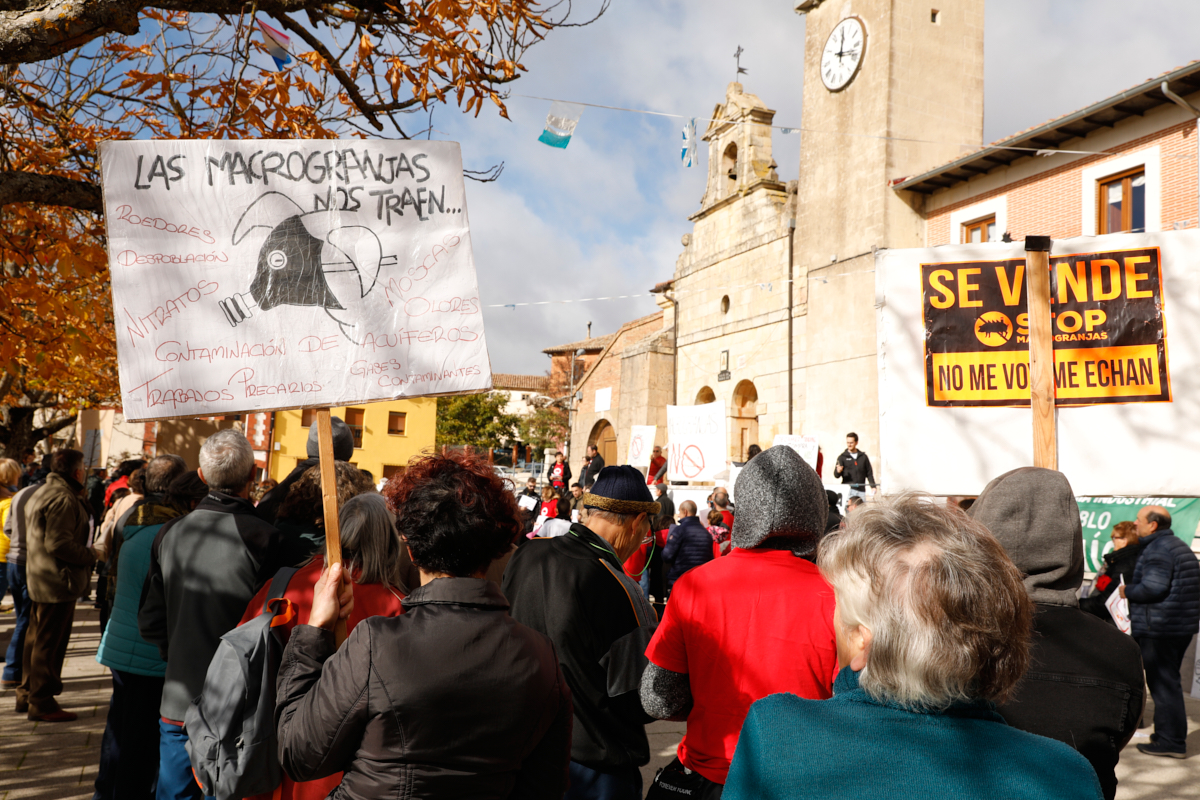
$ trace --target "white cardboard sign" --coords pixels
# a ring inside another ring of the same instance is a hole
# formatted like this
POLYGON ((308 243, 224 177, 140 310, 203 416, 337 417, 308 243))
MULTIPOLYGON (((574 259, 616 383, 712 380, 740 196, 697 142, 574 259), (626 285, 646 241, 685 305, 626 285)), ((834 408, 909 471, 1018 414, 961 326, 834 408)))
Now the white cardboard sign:
POLYGON ((728 451, 725 402, 721 400, 708 404, 692 406, 667 406, 668 434, 668 479, 674 481, 712 481, 718 473, 724 472, 727 468, 728 451))
POLYGON ((100 146, 122 402, 128 421, 310 406, 333 406, 406 397, 485 391, 492 385, 469 231, 459 145, 451 142, 333 140, 173 141, 107 141, 100 146))
POLYGON ((656 432, 656 426, 633 425, 631 429, 631 434, 628 452, 627 464, 637 467, 650 467, 656 432))
POLYGON ((773 438, 773 446, 785 445, 794 450, 811 467, 816 471, 819 444, 816 436, 810 435, 800 435, 778 434, 773 438))
MULTIPOLYGON (((881 474, 892 490, 913 489, 944 495, 977 495, 990 480, 1014 468, 1032 465, 1032 416, 1028 407, 939 407, 927 404, 925 337, 923 321, 922 264, 1024 260, 1022 242, 879 251, 876 257, 876 303, 877 315, 881 474)), ((1162 312, 1169 349, 1170 401, 1114 403, 1057 408, 1058 464, 1078 496, 1200 496, 1200 471, 1189 469, 1155 470, 1149 464, 1191 464, 1200 448, 1200 427, 1193 423, 1200 415, 1200 231, 1181 231, 1138 234, 1120 234, 1053 241, 1050 255, 1101 254, 1112 251, 1157 248, 1161 266, 1162 312)), ((1078 286, 1058 287, 1052 274, 1051 292, 1094 290, 1090 271, 1078 286)))

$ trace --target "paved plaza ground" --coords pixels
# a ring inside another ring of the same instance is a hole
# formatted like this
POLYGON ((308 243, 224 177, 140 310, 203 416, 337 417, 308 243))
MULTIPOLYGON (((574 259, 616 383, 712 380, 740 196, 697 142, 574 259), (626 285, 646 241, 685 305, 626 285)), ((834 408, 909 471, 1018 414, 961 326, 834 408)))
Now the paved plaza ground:
MULTIPOLYGON (((92 795, 111 684, 109 674, 94 658, 100 637, 98 614, 89 604, 79 604, 64 673, 66 690, 60 699, 63 707, 80 715, 78 720, 70 723, 30 723, 23 714, 13 714, 13 691, 0 692, 0 800, 15 800, 19 798, 74 799, 86 800, 92 795)), ((1148 741, 1149 727, 1140 731, 1123 754, 1118 770, 1119 783, 1118 800, 1169 800, 1173 798, 1200 798, 1200 700, 1187 699, 1189 718, 1189 751, 1197 755, 1182 761, 1150 757, 1135 751, 1133 743, 1148 741)), ((685 728, 684 723, 660 722, 648 726, 652 762, 642 770, 647 786, 657 770, 671 761, 685 728)), ((0 614, 0 654, 7 642, 15 619, 11 613, 0 614)), ((1149 725, 1153 709, 1148 707, 1145 719, 1149 725)))

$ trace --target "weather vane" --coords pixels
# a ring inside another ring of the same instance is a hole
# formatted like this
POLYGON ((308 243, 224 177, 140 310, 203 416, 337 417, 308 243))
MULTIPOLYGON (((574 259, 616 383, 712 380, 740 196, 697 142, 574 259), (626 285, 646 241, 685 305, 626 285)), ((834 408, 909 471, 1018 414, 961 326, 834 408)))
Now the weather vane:
POLYGON ((740 67, 740 57, 744 52, 743 48, 739 44, 735 53, 735 61, 737 68, 737 75, 748 74, 747 69, 740 67))

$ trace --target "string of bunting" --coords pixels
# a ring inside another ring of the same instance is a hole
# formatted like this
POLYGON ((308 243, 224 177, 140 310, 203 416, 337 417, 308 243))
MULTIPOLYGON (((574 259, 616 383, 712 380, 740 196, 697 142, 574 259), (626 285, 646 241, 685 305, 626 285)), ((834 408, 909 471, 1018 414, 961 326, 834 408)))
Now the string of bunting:
MULTIPOLYGON (((575 303, 648 297, 655 296, 651 291, 645 293, 586 298, 562 299, 513 303, 491 304, 484 305, 485 308, 507 308, 516 309, 517 307, 575 303)), ((726 292, 744 288, 757 287, 766 291, 773 291, 774 282, 785 285, 793 281, 788 279, 776 280, 778 281, 749 283, 736 286, 713 287, 691 290, 671 290, 675 296, 717 291, 726 292)))
MULTIPOLYGON (((682 114, 630 108, 578 101, 567 101, 545 97, 513 93, 509 96, 551 102, 553 106, 548 116, 545 130, 538 140, 555 147, 565 148, 576 126, 585 107, 687 120, 683 133, 684 145, 681 157, 687 167, 693 164, 695 126, 697 122, 710 123, 748 124, 738 120, 691 117, 682 114)), ((1026 152, 1041 156, 1061 154, 1086 155, 1107 155, 1107 151, 1044 148, 1009 145, 982 145, 970 143, 937 141, 910 137, 901 137, 790 126, 770 125, 783 134, 809 133, 835 135, 922 144, 953 145, 982 152, 1004 150, 1026 152)))
MULTIPOLYGON (((653 292, 646 293, 586 298, 560 299, 514 303, 486 304, 483 308, 509 308, 514 310, 518 307, 554 304, 564 304, 648 297, 654 296, 653 292)), ((789 279, 781 279, 768 282, 754 282, 731 286, 706 287, 688 290, 680 289, 671 289, 672 294, 677 297, 709 292, 728 292, 740 289, 756 287, 767 292, 773 291, 775 282, 783 286, 793 282, 802 282, 789 279)), ((808 277, 807 282, 828 283, 829 278, 843 277, 848 274, 870 274, 876 271, 872 269, 851 273, 839 273, 835 275, 808 277)))

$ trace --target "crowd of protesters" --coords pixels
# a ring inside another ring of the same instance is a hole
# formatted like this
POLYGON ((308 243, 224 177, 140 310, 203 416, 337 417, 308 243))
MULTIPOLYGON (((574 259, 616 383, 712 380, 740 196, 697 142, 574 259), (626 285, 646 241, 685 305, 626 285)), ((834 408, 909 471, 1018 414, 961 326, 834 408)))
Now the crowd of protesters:
POLYGON ((95 572, 103 633, 96 659, 112 672, 112 691, 95 789, 96 799, 203 798, 195 765, 203 750, 187 726, 224 636, 270 613, 285 645, 278 665, 270 757, 283 771, 262 798, 383 797, 562 798, 1008 797, 1113 799, 1119 755, 1139 724, 1149 683, 1156 736, 1137 748, 1153 756, 1184 757, 1187 745, 1179 664, 1200 619, 1200 565, 1159 505, 1142 508, 1135 523, 1117 525, 1102 571, 1085 591, 1081 518, 1066 475, 1028 467, 997 477, 972 500, 905 494, 862 502, 874 475, 854 436, 837 467, 853 494, 844 514, 815 471, 790 447, 755 448, 735 480, 736 508, 722 486, 705 501, 671 501, 661 449, 647 471, 606 464, 593 447, 576 483, 562 456, 518 491, 477 454, 454 452, 418 457, 377 491, 372 477, 352 466, 353 440, 347 425, 333 418, 334 487, 323 487, 314 427, 308 455, 283 481, 257 483, 253 450, 240 431, 223 430, 206 439, 193 466, 174 454, 124 463, 110 476, 86 476, 83 453, 64 448, 24 477, 17 461, 0 459, 1 552, 17 618, 2 678, 31 722, 67 722, 61 674, 76 608, 95 572), (651 758, 645 725, 655 719, 687 721, 675 759, 644 788, 640 770, 651 758), (342 561, 326 564, 326 494, 336 495, 342 561), (1129 602, 1132 637, 1118 630, 1106 605, 1115 593, 1129 602))

